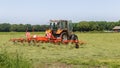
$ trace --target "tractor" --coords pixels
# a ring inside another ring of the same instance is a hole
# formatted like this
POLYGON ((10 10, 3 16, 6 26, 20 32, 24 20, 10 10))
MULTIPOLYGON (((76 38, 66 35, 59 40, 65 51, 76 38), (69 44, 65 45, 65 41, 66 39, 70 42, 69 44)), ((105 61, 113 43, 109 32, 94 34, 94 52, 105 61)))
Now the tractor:
POLYGON ((46 31, 46 33, 50 33, 51 32, 54 37, 57 38, 61 38, 62 41, 69 40, 78 40, 78 39, 77 35, 73 34, 73 33, 72 29, 73 31, 72 21, 71 20, 50 20, 49 30, 48 28, 46 31))

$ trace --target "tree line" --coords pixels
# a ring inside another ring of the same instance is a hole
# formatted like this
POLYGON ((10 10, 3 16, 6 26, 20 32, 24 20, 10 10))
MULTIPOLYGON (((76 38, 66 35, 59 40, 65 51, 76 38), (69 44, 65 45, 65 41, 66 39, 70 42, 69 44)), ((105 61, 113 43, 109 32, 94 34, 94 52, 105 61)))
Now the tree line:
MULTIPOLYGON (((120 21, 114 22, 100 21, 80 21, 82 22, 73 23, 73 31, 82 31, 80 32, 89 31, 101 31, 106 30, 111 31, 114 26, 120 26, 120 21)), ((34 32, 39 31, 44 31, 50 26, 48 25, 38 25, 24 24, 13 24, 5 23, 1 23, 0 26, 0 32, 13 32, 11 31, 20 32, 31 31, 29 32, 36 31, 34 32)))
POLYGON ((112 29, 116 26, 120 26, 120 21, 114 22, 100 21, 80 21, 82 22, 74 23, 73 26, 73 31, 79 31, 83 32, 86 31, 104 31, 104 30, 108 31, 112 31, 112 29))
POLYGON ((45 31, 46 29, 47 27, 48 29, 48 25, 38 25, 24 24, 11 24, 7 23, 4 23, 0 24, 0 32, 22 32, 29 31, 30 32, 35 31, 36 32, 41 31, 45 31))

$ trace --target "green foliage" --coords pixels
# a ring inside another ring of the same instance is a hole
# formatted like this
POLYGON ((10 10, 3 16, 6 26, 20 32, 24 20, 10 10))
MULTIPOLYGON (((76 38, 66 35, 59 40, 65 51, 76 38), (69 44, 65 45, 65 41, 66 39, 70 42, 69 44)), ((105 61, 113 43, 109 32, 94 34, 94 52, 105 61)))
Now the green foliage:
MULTIPOLYGON (((114 22, 100 21, 80 21, 82 22, 74 23, 73 24, 73 31, 87 32, 90 31, 102 31, 107 30, 108 31, 112 31, 113 27, 118 26, 120 26, 120 21, 114 22)), ((44 31, 50 27, 47 25, 38 25, 24 24, 15 24, 3 23, 1 24, 0 25, 0 32, 10 32, 11 31, 20 32, 31 31, 29 32, 35 31, 36 32, 40 31, 44 31)))
POLYGON ((2 23, 4 24, 0 24, 0 31, 5 32, 9 32, 10 30, 11 25, 8 23, 2 23))
POLYGON ((74 30, 72 31, 82 31, 80 32, 89 31, 101 31, 106 30, 111 31, 113 27, 118 26, 120 26, 120 22, 113 22, 99 21, 82 21, 78 23, 74 23, 73 28, 74 26, 74 30))
POLYGON ((24 24, 11 24, 7 23, 4 23, 0 24, 0 32, 20 32, 31 31, 29 32, 36 31, 45 31, 48 27, 48 25, 38 25, 24 24))

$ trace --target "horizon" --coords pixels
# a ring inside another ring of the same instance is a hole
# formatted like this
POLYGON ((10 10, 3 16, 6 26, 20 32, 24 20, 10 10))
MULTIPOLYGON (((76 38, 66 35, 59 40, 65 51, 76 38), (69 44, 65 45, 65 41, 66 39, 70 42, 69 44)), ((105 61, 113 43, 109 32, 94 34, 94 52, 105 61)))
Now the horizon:
POLYGON ((120 20, 120 8, 119 10, 120 3, 119 5, 120 1, 118 0, 102 0, 98 1, 94 0, 74 0, 68 1, 70 0, 62 0, 58 1, 54 0, 49 1, 47 0, 22 0, 18 1, 14 0, 3 0, 5 1, 0 1, 0 23, 20 24, 33 24, 31 25, 39 24, 41 25, 48 24, 49 20, 54 19, 58 20, 63 19, 68 20, 72 20, 72 22, 89 21, 113 21, 115 22, 120 20))

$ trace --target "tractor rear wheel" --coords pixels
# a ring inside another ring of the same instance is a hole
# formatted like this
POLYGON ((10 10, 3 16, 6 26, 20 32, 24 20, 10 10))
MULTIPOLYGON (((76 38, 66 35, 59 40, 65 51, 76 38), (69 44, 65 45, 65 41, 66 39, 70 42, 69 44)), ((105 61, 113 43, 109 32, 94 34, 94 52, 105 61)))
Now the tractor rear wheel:
POLYGON ((70 37, 71 40, 78 40, 78 36, 74 34, 73 33, 70 37))

